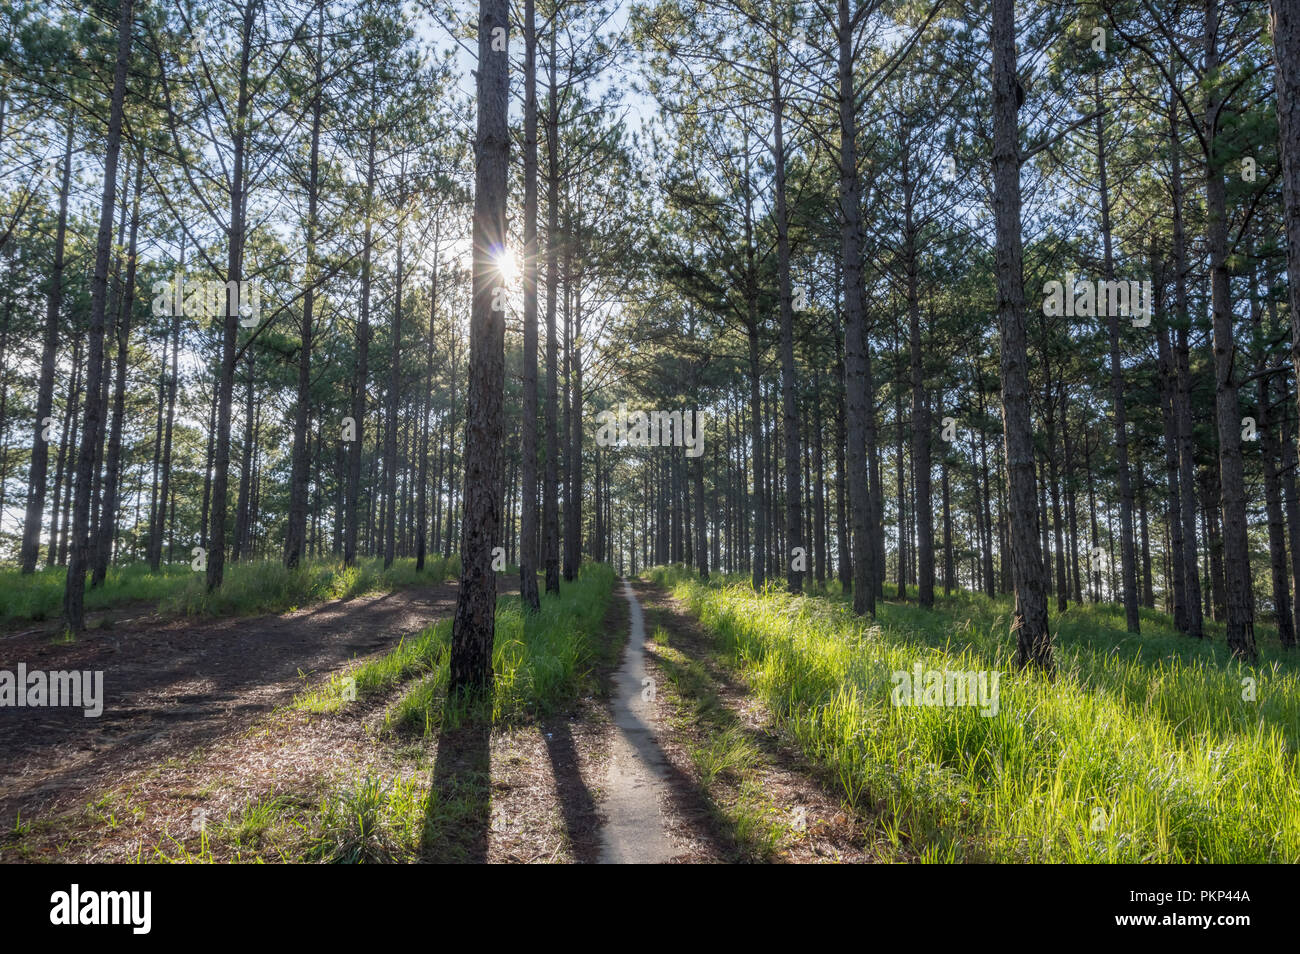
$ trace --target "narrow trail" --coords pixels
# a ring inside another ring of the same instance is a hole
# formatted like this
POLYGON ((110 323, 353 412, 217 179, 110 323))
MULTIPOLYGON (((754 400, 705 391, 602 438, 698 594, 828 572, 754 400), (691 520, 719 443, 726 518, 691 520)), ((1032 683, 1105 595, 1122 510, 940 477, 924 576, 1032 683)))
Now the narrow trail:
POLYGON ((606 788, 607 796, 602 807, 606 818, 601 837, 599 863, 664 863, 672 860, 675 853, 665 827, 663 808, 668 792, 667 762, 656 736, 657 726, 653 701, 653 686, 647 674, 645 645, 646 635, 643 611, 628 580, 623 579, 623 593, 629 604, 630 632, 621 666, 614 677, 613 714, 616 731, 611 747, 606 788))

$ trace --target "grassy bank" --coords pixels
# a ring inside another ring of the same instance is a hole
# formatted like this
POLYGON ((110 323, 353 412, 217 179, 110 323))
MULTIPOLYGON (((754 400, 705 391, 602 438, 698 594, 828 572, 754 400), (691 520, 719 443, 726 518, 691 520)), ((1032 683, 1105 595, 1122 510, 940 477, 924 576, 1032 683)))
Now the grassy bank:
POLYGON ((856 809, 877 812, 889 838, 933 861, 1170 862, 1300 861, 1300 684, 1295 657, 1268 647, 1256 668, 1230 661, 1223 643, 1191 642, 1172 631, 1164 615, 1144 612, 1142 637, 1125 634, 1121 617, 1111 607, 1079 607, 1053 619, 1059 673, 1054 681, 1013 670, 1008 603, 965 594, 941 601, 933 612, 903 604, 881 604, 875 623, 855 619, 841 600, 829 597, 796 598, 774 590, 758 594, 738 580, 702 585, 681 569, 656 569, 649 575, 688 603, 780 723, 809 755, 837 779, 845 800, 856 809), (976 706, 894 706, 894 672, 911 672, 918 663, 928 670, 1000 672, 997 713, 986 717, 976 706))
MULTIPOLYGON (((288 570, 278 561, 261 561, 227 564, 222 589, 210 595, 206 590, 202 573, 192 570, 188 563, 164 564, 155 574, 145 562, 111 568, 103 586, 85 589, 85 607, 91 613, 137 603, 151 604, 160 612, 171 615, 241 615, 286 611, 308 604, 447 579, 459 575, 459 557, 427 559, 424 572, 416 573, 414 559, 399 559, 386 571, 379 558, 359 560, 353 567, 345 567, 339 559, 312 559, 296 570, 288 570)), ((61 615, 67 568, 52 567, 24 575, 16 569, 0 569, 0 624, 55 619, 61 615)))

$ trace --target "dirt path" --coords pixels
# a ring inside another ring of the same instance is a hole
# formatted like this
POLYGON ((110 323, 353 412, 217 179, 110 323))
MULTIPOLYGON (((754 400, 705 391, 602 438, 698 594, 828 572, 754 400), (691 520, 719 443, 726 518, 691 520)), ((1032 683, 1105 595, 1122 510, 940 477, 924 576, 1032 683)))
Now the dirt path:
POLYGON ((86 718, 79 708, 0 708, 0 831, 13 825, 18 811, 26 819, 81 800, 122 780, 128 774, 222 738, 234 736, 303 689, 309 679, 395 644, 401 637, 455 611, 456 583, 443 584, 325 603, 289 614, 249 618, 146 620, 89 633, 73 643, 52 642, 44 633, 0 637, 0 668, 12 670, 21 662, 30 670, 103 671, 104 709, 100 718, 86 718))
POLYGON ((614 677, 613 712, 615 731, 611 746, 603 810, 605 818, 599 857, 600 863, 664 863, 673 859, 675 852, 666 830, 662 809, 668 788, 666 761, 658 741, 654 685, 647 673, 645 644, 646 634, 642 610, 629 581, 623 580, 623 593, 629 607, 630 631, 621 666, 614 677))

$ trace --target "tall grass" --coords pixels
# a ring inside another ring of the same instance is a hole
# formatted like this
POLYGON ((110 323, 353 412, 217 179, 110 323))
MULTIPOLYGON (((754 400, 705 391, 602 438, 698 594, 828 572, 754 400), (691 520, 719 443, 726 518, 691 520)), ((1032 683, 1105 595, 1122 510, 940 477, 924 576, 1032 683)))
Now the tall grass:
MULTIPOLYGON (((559 596, 543 595, 539 613, 526 614, 517 595, 503 596, 498 601, 493 652, 494 688, 491 717, 493 722, 514 722, 527 716, 550 714, 571 703, 589 685, 593 668, 612 648, 602 637, 603 621, 613 587, 614 571, 605 564, 586 564, 574 582, 562 582, 559 596)), ((426 628, 381 658, 363 664, 350 675, 358 697, 397 686, 410 678, 421 678, 397 704, 389 715, 391 723, 432 733, 441 723, 449 671, 452 620, 446 619, 426 628)), ((337 680, 299 698, 298 706, 316 710, 336 708, 345 679, 337 680)))
MULTIPOLYGON (((353 567, 345 567, 341 560, 325 559, 310 560, 294 571, 286 570, 280 561, 259 561, 227 564, 221 589, 208 594, 202 573, 191 570, 189 563, 165 564, 154 574, 146 562, 111 567, 103 586, 86 589, 85 609, 97 611, 139 602, 154 604, 160 613, 184 615, 240 615, 284 611, 323 600, 346 598, 370 592, 445 580, 460 574, 459 555, 449 559, 427 558, 424 572, 416 573, 414 559, 398 559, 385 571, 379 558, 359 560, 353 567)), ((51 567, 26 576, 16 569, 0 569, 0 622, 51 620, 61 615, 67 568, 51 567)))
MULTIPOLYGON (((87 589, 85 593, 85 608, 94 611, 139 601, 157 603, 188 583, 193 574, 187 563, 162 565, 157 573, 151 572, 148 563, 136 563, 111 569, 103 586, 87 589)), ((0 623, 23 620, 41 621, 58 617, 61 613, 66 580, 66 568, 56 566, 42 569, 30 574, 23 574, 16 568, 0 568, 0 623)))
POLYGON ((842 599, 792 596, 774 589, 756 594, 745 582, 723 581, 704 586, 679 569, 656 569, 649 574, 689 604, 776 718, 809 756, 829 770, 851 807, 878 812, 887 835, 928 860, 1070 862, 1294 862, 1300 860, 1300 688, 1295 659, 1269 646, 1255 668, 1230 660, 1222 644, 1189 641, 1173 632, 1161 614, 1144 613, 1142 636, 1129 636, 1112 607, 1080 607, 1053 619, 1058 673, 1053 680, 1013 669, 1008 603, 965 594, 940 602, 934 611, 885 602, 874 623, 854 617, 842 599), (1000 671, 998 714, 986 718, 977 707, 892 705, 893 674, 919 663, 928 669, 1000 671))
POLYGON ((421 583, 440 582, 460 573, 460 556, 454 555, 449 559, 427 557, 424 571, 416 572, 414 558, 396 559, 388 569, 384 569, 380 558, 359 559, 351 568, 338 559, 316 559, 307 561, 294 570, 287 569, 278 561, 228 564, 223 575, 222 587, 208 593, 202 574, 195 573, 180 587, 160 603, 159 611, 184 615, 243 615, 272 612, 283 612, 321 601, 350 598, 370 592, 387 591, 421 583))

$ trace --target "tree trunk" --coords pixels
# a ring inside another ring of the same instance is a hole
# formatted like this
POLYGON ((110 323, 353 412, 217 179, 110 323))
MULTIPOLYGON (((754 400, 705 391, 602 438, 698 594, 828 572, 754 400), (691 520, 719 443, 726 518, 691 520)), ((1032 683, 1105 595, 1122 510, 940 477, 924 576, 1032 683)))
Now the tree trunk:
POLYGON ((1007 464, 1010 543, 1015 606, 1012 630, 1016 633, 1018 665, 1046 670, 1052 669, 1051 635, 1047 625, 1046 591, 1036 523, 1037 505, 1035 483, 1033 429, 1029 399, 1020 214, 1020 161, 1017 99, 1021 96, 1016 64, 1014 0, 992 0, 993 145, 994 210, 997 236, 995 257, 998 292, 998 314, 1001 333, 1001 373, 1005 449, 1007 464))
POLYGON ((430 286, 430 307, 425 369, 420 418, 420 440, 417 499, 416 571, 424 571, 428 546, 428 470, 429 448, 429 417, 433 404, 433 381, 435 346, 435 334, 438 298, 438 230, 435 224, 434 257, 430 286))
MULTIPOLYGON (((931 423, 926 399, 921 347, 920 310, 918 283, 918 250, 916 246, 917 228, 913 221, 912 178, 905 174, 905 231, 907 296, 912 410, 912 463, 915 487, 915 501, 914 510, 916 527, 918 603, 926 609, 934 606, 934 542, 931 481, 931 423)), ((904 169, 909 169, 905 158, 904 169)))
MULTIPOLYGON (((1273 425, 1271 375, 1275 370, 1268 359, 1266 343, 1261 325, 1263 308, 1259 299, 1257 278, 1252 271, 1250 305, 1252 324, 1261 349, 1256 362, 1259 392, 1257 416, 1257 425, 1263 461, 1264 490, 1271 580, 1275 619, 1280 642, 1285 647, 1297 643, 1291 612, 1286 545, 1286 534, 1280 481, 1277 468, 1282 430, 1273 425)), ((1248 248, 1247 257, 1253 256, 1253 250, 1248 248)))
POLYGON ((774 213, 777 236, 777 265, 780 335, 781 384, 784 436, 785 502, 786 541, 781 557, 788 574, 788 589, 795 594, 802 592, 803 572, 794 559, 794 550, 801 549, 806 562, 802 523, 798 414, 795 391, 795 367, 793 333, 793 313, 790 276, 790 249, 786 189, 786 167, 783 122, 784 102, 777 59, 773 54, 770 65, 773 123, 774 213))
MULTIPOLYGON (((395 557, 396 537, 397 480, 398 460, 397 446, 398 428, 398 404, 401 391, 401 341, 403 310, 404 227, 400 224, 397 230, 395 287, 391 347, 390 383, 387 398, 387 422, 385 428, 385 487, 387 506, 383 531, 383 567, 390 568, 395 557)), ((406 205, 406 193, 403 185, 399 206, 404 209, 406 205)), ((493 265, 499 272, 499 266, 493 261, 493 265)), ((496 426, 500 429, 500 421, 496 426)))
POLYGON ((360 485, 361 463, 364 446, 364 429, 368 375, 368 353, 370 338, 369 312, 370 302, 372 232, 372 213, 375 182, 375 164, 376 130, 372 122, 368 132, 363 244, 361 262, 359 315, 356 327, 357 362, 352 387, 352 419, 354 440, 349 442, 348 461, 347 521, 344 544, 344 561, 347 566, 355 565, 360 514, 360 485))
POLYGON ((837 306, 835 329, 836 357, 835 377, 836 389, 835 438, 835 455, 836 479, 835 486, 838 556, 838 577, 844 594, 851 594, 854 576, 852 561, 852 547, 848 509, 849 496, 846 459, 847 435, 846 425, 847 419, 843 343, 839 310, 837 306))
POLYGON ((856 148, 857 126, 853 46, 853 21, 848 0, 838 0, 838 103, 840 128, 839 185, 842 266, 845 302, 845 348, 844 377, 847 442, 846 458, 850 509, 852 517, 853 612, 874 617, 877 579, 875 538, 880 525, 872 526, 873 506, 868 484, 868 431, 872 400, 868 378, 869 359, 863 296, 860 221, 860 187, 856 148))
POLYGON ((109 434, 105 467, 105 480, 100 529, 97 539, 91 583, 92 587, 103 585, 114 548, 119 504, 122 435, 131 320, 135 297, 136 259, 140 196, 143 183, 144 151, 140 148, 137 156, 127 254, 127 269, 116 330, 117 344, 117 371, 114 388, 113 411, 109 434))
POLYGON ((558 593, 560 580, 559 536, 558 413, 558 348, 556 320, 558 281, 559 145, 556 26, 552 24, 549 49, 548 71, 547 138, 547 282, 546 295, 547 373, 544 418, 545 442, 545 468, 543 482, 542 542, 546 593, 558 593))
MULTIPOLYGON (((1128 445, 1123 373, 1120 354, 1120 319, 1118 303, 1111 300, 1107 324, 1108 328, 1112 413, 1115 431, 1117 474, 1116 478, 1120 509, 1121 558, 1121 586, 1127 630, 1133 633, 1140 632, 1133 515, 1134 498, 1128 459, 1128 445)), ((1099 71, 1094 77, 1095 100, 1098 112, 1095 122, 1099 181, 1100 210, 1104 260, 1104 278, 1109 282, 1115 281, 1106 157, 1100 76, 1099 71)))
MULTIPOLYGON (((1206 169, 1207 250, 1209 259, 1216 396, 1216 419, 1219 442, 1219 465, 1222 507, 1227 610, 1226 629, 1227 642, 1234 656, 1253 661, 1257 656, 1254 633, 1254 614, 1241 441, 1241 417, 1233 369, 1236 356, 1229 282, 1227 198, 1217 132, 1220 106, 1218 92, 1212 82, 1207 89, 1204 125, 1207 146, 1206 169)), ((1205 73, 1211 77, 1220 65, 1217 43, 1219 0, 1204 0, 1205 73)))
POLYGON ((73 371, 65 400, 65 410, 55 475, 53 501, 51 512, 51 535, 46 565, 63 565, 66 555, 68 501, 71 497, 71 488, 64 485, 65 470, 70 458, 76 456, 76 426, 78 417, 81 374, 82 339, 79 335, 74 342, 72 359, 73 371))
MULTIPOLYGON (((1168 329, 1160 326, 1157 330, 1158 359, 1160 368, 1162 419, 1164 428, 1168 510, 1167 517, 1170 533, 1173 616, 1176 630, 1183 633, 1189 632, 1185 553, 1179 471, 1177 425, 1175 416, 1176 404, 1176 374, 1173 368, 1172 350, 1168 338, 1168 329)), ((1163 309, 1157 301, 1157 314, 1163 315, 1163 309)))
POLYGON ((1292 631, 1300 635, 1300 493, 1297 493, 1296 480, 1296 448, 1294 439, 1287 433, 1282 436, 1282 480, 1285 499, 1293 590, 1292 595, 1293 624, 1292 631))
POLYGON ((507 0, 480 0, 478 24, 478 67, 476 77, 477 125, 473 244, 473 297, 465 449, 464 515, 461 552, 462 570, 451 641, 448 696, 467 692, 490 700, 493 681, 492 657, 497 589, 491 547, 499 532, 501 508, 497 490, 501 471, 502 412, 504 377, 504 311, 495 309, 502 278, 496 259, 505 249, 509 133, 507 124, 509 75, 508 44, 509 17, 507 0))
MULTIPOLYGON (((569 396, 571 408, 568 418, 569 465, 568 476, 569 495, 565 510, 567 527, 565 543, 564 578, 570 582, 577 578, 581 562, 584 480, 582 434, 582 410, 583 400, 581 339, 582 335, 582 274, 580 269, 578 274, 573 276, 572 297, 573 334, 569 340, 572 374, 569 396)), ((577 222, 572 232, 570 250, 574 257, 581 260, 581 209, 575 215, 577 222)))
POLYGON ((40 547, 40 533, 44 507, 49 450, 45 434, 47 419, 52 417, 54 378, 59 336, 59 319, 62 306, 69 196, 71 177, 71 158, 74 134, 74 114, 69 108, 65 128, 65 144, 60 182, 58 216, 55 235, 54 251, 46 303, 46 315, 29 476, 27 506, 24 520, 20 559, 21 573, 34 573, 40 547))
POLYGON ((815 578, 818 588, 824 587, 827 575, 827 549, 825 460, 823 438, 822 394, 820 373, 815 358, 808 361, 813 366, 814 406, 813 429, 813 452, 815 459, 813 513, 814 537, 815 578))
POLYGON ((120 151, 127 77, 133 34, 133 0, 122 0, 119 10, 118 39, 113 88, 104 156, 104 174, 92 290, 88 351, 87 395, 85 419, 76 472, 70 555, 62 612, 68 628, 76 634, 84 631, 84 600, 85 574, 89 560, 89 530, 92 482, 97 466, 97 450, 102 423, 98 396, 102 388, 104 332, 113 219, 117 188, 117 168, 120 151))
POLYGON ((538 406, 537 371, 537 287, 538 259, 537 224, 538 184, 536 66, 535 0, 525 0, 525 134, 524 163, 525 206, 524 223, 524 330, 522 438, 521 455, 522 500, 520 553, 521 601, 526 608, 536 611, 540 608, 537 580, 537 430, 538 406))
POLYGON ((752 203, 753 199, 749 162, 748 141, 746 141, 744 172, 742 191, 745 206, 744 225, 745 251, 745 293, 751 439, 750 458, 752 462, 753 559, 751 569, 751 582, 754 590, 761 590, 766 580, 767 538, 771 525, 767 517, 767 505, 765 480, 761 359, 759 335, 759 297, 752 203))
MULTIPOLYGON (((1275 65, 1275 98, 1278 114, 1282 188, 1284 203, 1286 255, 1291 325, 1292 357, 1297 377, 1297 402, 1300 403, 1300 0, 1270 0, 1272 35, 1275 65)), ((1300 614, 1300 598, 1297 598, 1297 613, 1300 614)))
MULTIPOLYGON (((693 498, 694 510, 695 554, 696 563, 700 579, 708 581, 709 577, 709 558, 707 545, 705 500, 704 489, 704 461, 702 455, 692 461, 692 470, 694 487, 693 498)), ((696 411, 683 412, 694 415, 694 433, 700 435, 703 424, 696 411)))
POLYGON ((252 466, 254 450, 255 387, 254 355, 251 350, 246 353, 245 363, 246 367, 244 424, 244 437, 241 458, 239 488, 236 506, 232 560, 238 562, 244 554, 250 533, 252 466))
POLYGON ((287 569, 296 569, 305 555, 308 476, 310 464, 307 433, 310 423, 311 354, 313 345, 313 320, 315 285, 317 278, 316 253, 317 212, 319 192, 319 147, 322 116, 322 48, 324 31, 323 0, 317 0, 317 26, 312 103, 312 119, 307 188, 307 218, 305 232, 305 252, 304 285, 291 469, 288 522, 284 558, 287 569))
POLYGON ((1171 207, 1173 239, 1176 335, 1172 343, 1174 370, 1174 420, 1178 444, 1179 466, 1179 498, 1182 509, 1184 583, 1186 591, 1187 635, 1198 639, 1203 637, 1203 615, 1197 537, 1197 505, 1190 388, 1189 347, 1188 343, 1190 318, 1187 301, 1187 277, 1188 269, 1183 214, 1183 191, 1181 173, 1181 153, 1178 137, 1176 98, 1172 91, 1169 111, 1171 207))
POLYGON ((223 580, 230 448, 231 409, 238 329, 240 320, 238 284, 242 277, 245 233, 244 208, 245 153, 251 93, 249 79, 250 44, 258 0, 247 0, 243 15, 237 100, 235 116, 231 182, 230 223, 228 241, 226 316, 224 320, 221 370, 216 404, 217 412, 206 580, 209 592, 219 588, 223 580))

